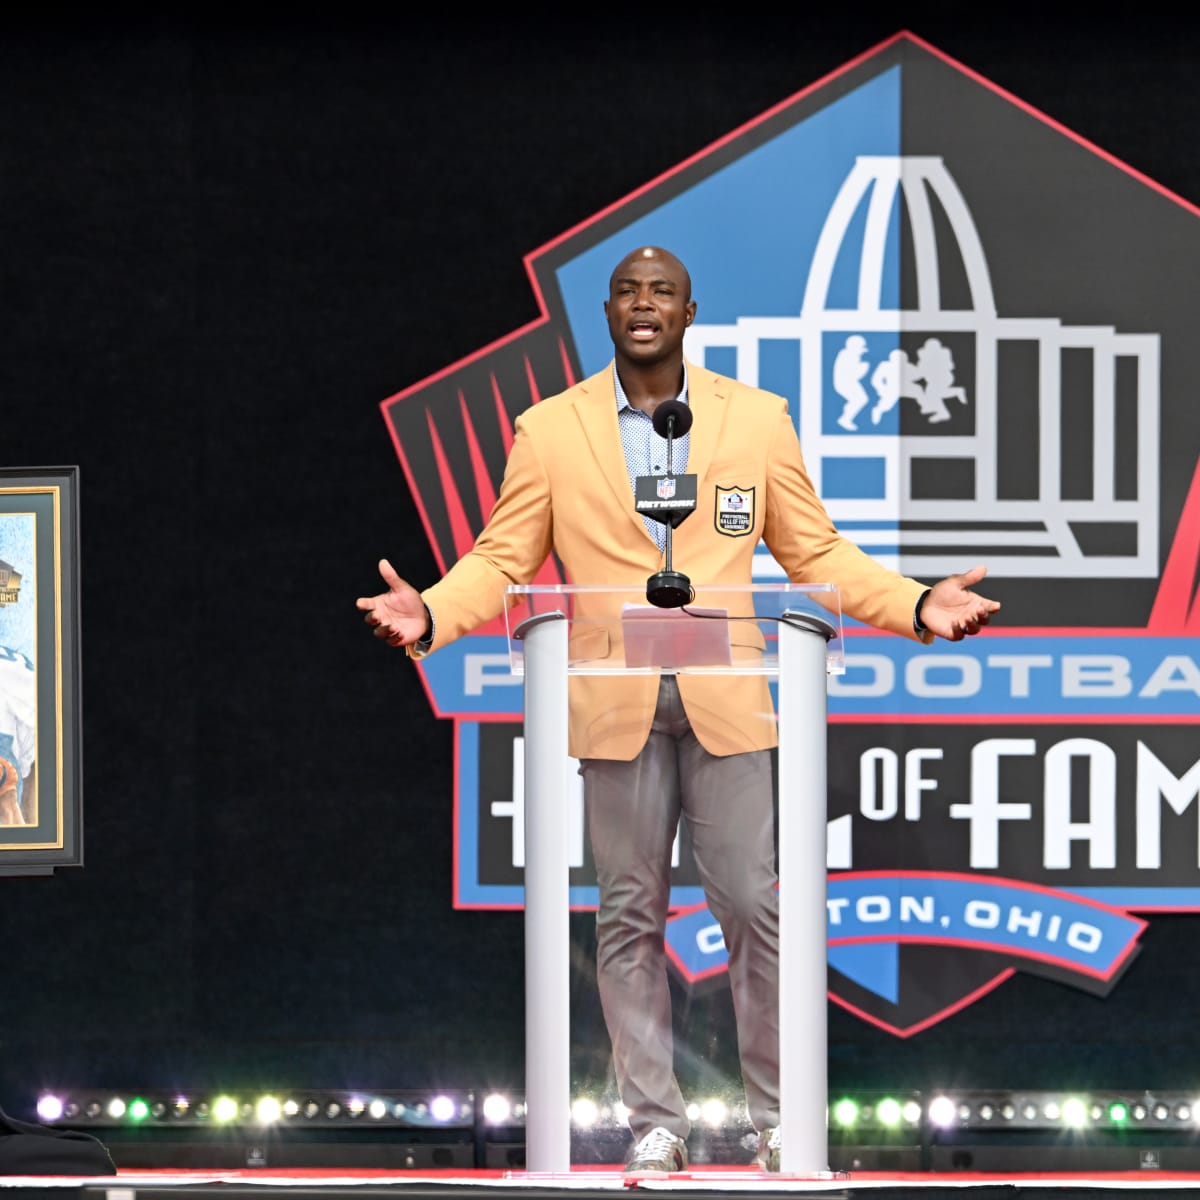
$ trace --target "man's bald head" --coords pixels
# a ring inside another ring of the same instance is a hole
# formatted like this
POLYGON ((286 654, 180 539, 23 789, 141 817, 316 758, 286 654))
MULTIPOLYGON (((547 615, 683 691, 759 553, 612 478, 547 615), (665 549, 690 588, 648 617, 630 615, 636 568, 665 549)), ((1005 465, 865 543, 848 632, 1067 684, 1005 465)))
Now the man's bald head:
POLYGON ((659 247, 645 246, 630 252, 615 268, 610 279, 610 294, 604 305, 619 372, 629 388, 635 370, 682 369, 684 333, 695 317, 696 305, 691 298, 691 281, 687 270, 675 255, 659 247))
POLYGON ((610 295, 617 280, 624 277, 628 277, 635 267, 645 268, 648 264, 655 264, 661 267, 662 271, 673 277, 683 302, 691 300, 691 285, 690 274, 680 259, 669 251, 657 246, 644 246, 630 252, 614 269, 610 278, 610 295))

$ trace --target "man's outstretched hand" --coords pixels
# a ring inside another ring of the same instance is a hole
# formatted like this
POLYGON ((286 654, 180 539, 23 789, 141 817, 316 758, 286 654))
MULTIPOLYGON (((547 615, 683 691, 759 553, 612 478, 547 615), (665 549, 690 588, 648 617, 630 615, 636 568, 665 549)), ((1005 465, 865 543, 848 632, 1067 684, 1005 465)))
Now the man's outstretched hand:
POLYGON ((356 607, 364 613, 365 623, 373 628, 375 637, 385 640, 389 645, 397 647, 408 646, 421 640, 427 633, 427 611, 419 593, 409 584, 400 578, 387 560, 382 558, 379 563, 379 571, 388 590, 374 596, 357 598, 356 607))
POLYGON ((984 578, 987 572, 986 566, 978 566, 964 573, 949 576, 935 584, 920 609, 920 622, 937 636, 953 642, 977 633, 988 624, 992 615, 1000 609, 1000 604, 977 594, 971 590, 972 586, 984 578))

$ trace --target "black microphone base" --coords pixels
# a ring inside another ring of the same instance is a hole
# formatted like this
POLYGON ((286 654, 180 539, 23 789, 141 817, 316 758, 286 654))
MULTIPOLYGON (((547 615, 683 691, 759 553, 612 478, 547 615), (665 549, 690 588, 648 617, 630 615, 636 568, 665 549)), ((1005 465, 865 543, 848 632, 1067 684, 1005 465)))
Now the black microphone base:
POLYGON ((646 596, 649 603, 660 608, 680 608, 692 599, 692 589, 688 577, 680 573, 669 571, 664 571, 651 576, 647 582, 646 596))

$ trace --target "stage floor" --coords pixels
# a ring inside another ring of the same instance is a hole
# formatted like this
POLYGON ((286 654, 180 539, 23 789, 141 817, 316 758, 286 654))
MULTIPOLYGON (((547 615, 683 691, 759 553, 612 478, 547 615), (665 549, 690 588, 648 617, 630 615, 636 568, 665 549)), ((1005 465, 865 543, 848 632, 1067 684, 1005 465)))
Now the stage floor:
POLYGON ((263 1188, 287 1189, 290 1200, 447 1200, 522 1198, 569 1197, 573 1200, 609 1200, 614 1192, 677 1193, 691 1197, 774 1194, 830 1200, 879 1200, 883 1197, 908 1197, 921 1200, 1061 1200, 1066 1196, 1100 1200, 1122 1191, 1138 1193, 1138 1198, 1200 1196, 1200 1173, 1157 1170, 1101 1172, 921 1173, 857 1172, 826 1177, 770 1175, 752 1168, 704 1168, 664 1178, 626 1179, 617 1167, 586 1167, 561 1174, 538 1174, 522 1171, 266 1170, 121 1170, 114 1176, 0 1176, 1 1200, 184 1200, 263 1200, 263 1188))

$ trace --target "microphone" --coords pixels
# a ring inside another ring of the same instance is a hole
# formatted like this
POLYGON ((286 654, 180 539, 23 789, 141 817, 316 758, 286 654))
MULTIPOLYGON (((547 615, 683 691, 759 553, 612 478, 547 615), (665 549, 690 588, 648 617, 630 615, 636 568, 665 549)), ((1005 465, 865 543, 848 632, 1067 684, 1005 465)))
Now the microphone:
POLYGON ((655 408, 652 420, 655 431, 667 441, 667 475, 638 477, 635 484, 636 510, 666 524, 665 569, 648 578, 646 595, 649 603, 661 608, 680 608, 692 599, 690 579, 672 568, 672 530, 696 509, 697 501, 697 476, 687 474, 675 476, 673 460, 674 438, 686 434, 692 425, 693 413, 689 406, 678 400, 669 400, 655 408))
MULTIPOLYGON (((664 402, 656 408, 652 418, 653 427, 660 437, 668 440, 668 456, 671 454, 673 436, 685 436, 690 430, 693 420, 693 414, 690 406, 677 399, 664 402)), ((668 471, 672 464, 668 458, 668 471)))

